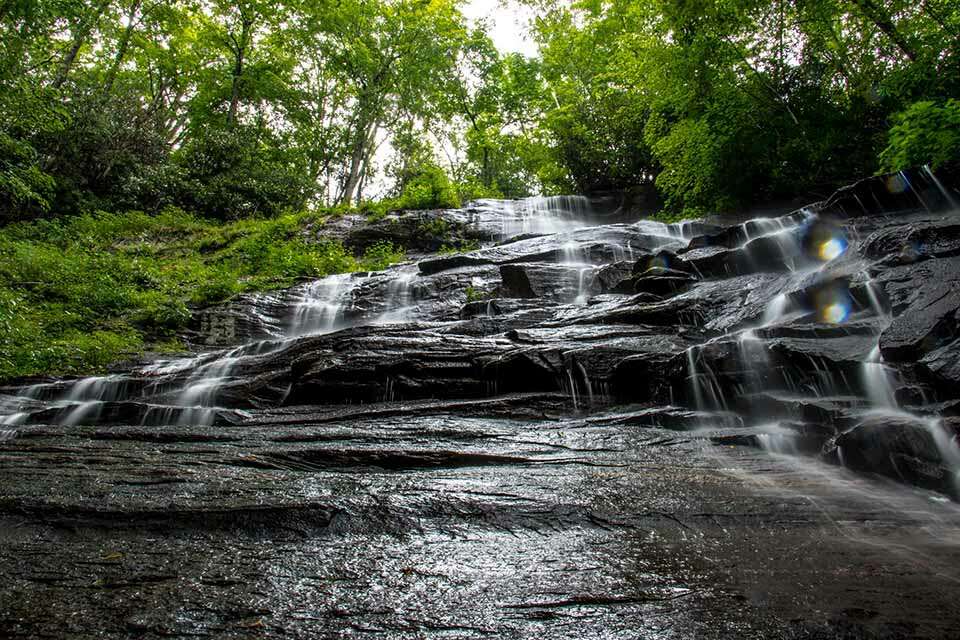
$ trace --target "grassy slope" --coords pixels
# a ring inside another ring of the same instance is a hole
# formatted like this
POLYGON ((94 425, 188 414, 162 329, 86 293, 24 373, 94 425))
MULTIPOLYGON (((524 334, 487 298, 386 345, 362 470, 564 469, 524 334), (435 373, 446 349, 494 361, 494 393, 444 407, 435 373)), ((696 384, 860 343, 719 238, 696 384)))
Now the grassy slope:
POLYGON ((388 245, 375 246, 360 260, 349 254, 340 243, 306 243, 299 231, 322 218, 314 214, 289 215, 274 219, 218 223, 201 220, 181 211, 171 210, 155 217, 137 213, 87 215, 56 220, 16 224, 0 230, 0 380, 23 376, 97 373, 110 364, 148 350, 179 350, 174 334, 190 320, 190 307, 223 301, 238 293, 289 286, 297 279, 350 271, 380 269, 403 258, 403 252, 388 245))

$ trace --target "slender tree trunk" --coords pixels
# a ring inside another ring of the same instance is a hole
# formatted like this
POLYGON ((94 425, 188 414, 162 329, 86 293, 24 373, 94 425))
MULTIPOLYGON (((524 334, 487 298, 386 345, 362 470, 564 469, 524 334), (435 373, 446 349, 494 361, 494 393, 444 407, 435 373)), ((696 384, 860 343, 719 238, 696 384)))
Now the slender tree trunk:
POLYGON ((90 14, 81 19, 73 31, 73 37, 70 48, 61 63, 52 85, 54 89, 59 89, 66 81, 72 68, 75 63, 80 51, 91 33, 94 29, 109 1, 105 1, 96 5, 90 14))
POLYGON ((235 58, 232 79, 231 97, 228 114, 228 124, 232 125, 235 123, 239 107, 242 77, 245 69, 245 59, 250 40, 251 32, 254 22, 253 17, 242 16, 241 21, 241 32, 239 40, 235 40, 236 46, 234 53, 235 58))
POLYGON ((482 159, 482 182, 484 186, 488 188, 492 187, 493 179, 490 164, 490 157, 489 148, 484 144, 482 159))
MULTIPOLYGON (((482 161, 480 178, 483 185, 488 188, 492 186, 492 173, 490 165, 490 150, 484 138, 482 154, 482 161)), ((471 123, 472 129, 479 134, 480 130, 477 118, 473 112, 469 109, 464 100, 463 109, 471 123)))
POLYGON ((113 62, 108 72, 105 84, 104 93, 109 94, 112 90, 118 71, 124 60, 136 25, 136 16, 142 5, 142 0, 134 0, 127 15, 128 23, 125 29, 113 62))
POLYGON ((352 201, 361 177, 361 172, 370 144, 370 139, 375 136, 378 126, 376 119, 368 124, 358 128, 351 159, 350 168, 340 200, 340 204, 348 204, 352 201))
POLYGON ((882 12, 880 8, 871 0, 852 0, 853 4, 860 8, 863 15, 874 23, 876 27, 890 39, 911 62, 916 61, 917 55, 904 36, 898 29, 894 23, 891 17, 882 12))
POLYGON ((343 188, 341 192, 339 200, 340 204, 348 204, 352 201, 355 189, 359 180, 359 171, 365 146, 365 141, 358 132, 357 137, 353 146, 349 170, 346 176, 343 188))
POLYGON ((56 89, 61 87, 67 79, 70 70, 83 44, 84 39, 78 32, 75 36, 70 49, 62 62, 55 79, 52 86, 56 89))

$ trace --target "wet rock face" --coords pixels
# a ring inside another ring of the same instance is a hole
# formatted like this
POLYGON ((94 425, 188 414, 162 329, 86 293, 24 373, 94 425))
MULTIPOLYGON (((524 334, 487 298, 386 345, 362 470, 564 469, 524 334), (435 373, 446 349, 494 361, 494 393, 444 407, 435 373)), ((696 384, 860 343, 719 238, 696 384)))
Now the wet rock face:
MULTIPOLYGON (((840 435, 856 424, 856 413, 871 407, 931 412, 955 399, 960 279, 960 227, 949 212, 921 211, 892 215, 878 204, 899 202, 903 193, 862 207, 861 215, 848 217, 847 205, 877 184, 868 180, 824 203, 778 218, 749 220, 724 226, 695 223, 668 225, 647 221, 583 226, 592 221, 610 222, 609 213, 592 214, 585 199, 542 199, 526 203, 485 202, 464 211, 403 214, 373 226, 372 234, 389 226, 448 225, 484 238, 520 232, 470 253, 433 257, 380 273, 337 276, 278 292, 245 297, 201 315, 201 343, 242 345, 224 354, 215 353, 94 384, 42 385, 25 393, 14 390, 5 403, 8 423, 63 422, 81 424, 243 420, 242 413, 280 406, 487 397, 516 392, 568 392, 578 409, 613 402, 648 402, 680 406, 697 412, 734 411, 752 421, 791 419, 791 410, 840 435)), ((346 220, 335 222, 359 239, 360 228, 346 220)))
POLYGON ((953 341, 960 333, 957 314, 960 307, 960 258, 931 259, 915 265, 894 267, 882 275, 879 280, 897 315, 882 335, 880 343, 884 357, 893 362, 913 362, 953 341))
POLYGON ((247 296, 201 314, 192 337, 205 353, 83 380, 49 380, 0 388, 0 578, 0 637, 88 634, 93 618, 101 635, 335 637, 373 630, 391 637, 633 637, 646 632, 681 637, 904 637, 953 637, 959 622, 952 600, 960 545, 945 544, 960 523, 951 506, 877 481, 878 475, 955 498, 960 458, 954 414, 960 413, 960 229, 955 212, 917 205, 936 201, 922 171, 895 182, 867 180, 818 205, 778 218, 672 225, 626 219, 613 203, 602 211, 583 198, 483 201, 463 210, 399 215, 366 227, 346 218, 331 223, 345 244, 357 248, 386 239, 428 251, 435 239, 415 237, 420 224, 485 241, 478 251, 425 258, 378 273, 335 276, 273 293, 247 296), (941 559, 935 572, 911 557, 881 553, 890 546, 941 559), (907 587, 927 596, 903 603, 907 587))
POLYGON ((373 221, 362 215, 345 215, 336 217, 316 229, 313 239, 322 242, 333 240, 342 242, 346 248, 359 253, 376 244, 388 242, 415 254, 420 254, 436 252, 444 246, 458 246, 463 243, 489 241, 497 237, 494 233, 475 224, 471 224, 471 215, 458 211, 435 210, 431 211, 416 211, 394 212, 383 218, 373 221))
POLYGON ((881 474, 897 480, 942 492, 956 498, 960 497, 957 471, 952 465, 953 460, 943 459, 941 441, 948 442, 956 438, 956 434, 951 427, 934 420, 923 420, 907 415, 902 416, 878 415, 865 418, 835 440, 844 465, 856 470, 881 474))

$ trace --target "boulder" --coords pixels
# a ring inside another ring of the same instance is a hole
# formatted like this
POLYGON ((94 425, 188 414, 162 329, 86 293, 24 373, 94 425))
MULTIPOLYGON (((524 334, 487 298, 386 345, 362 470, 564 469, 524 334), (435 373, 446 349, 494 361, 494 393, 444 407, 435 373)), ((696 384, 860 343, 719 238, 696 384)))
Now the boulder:
POLYGON ((911 484, 957 496, 955 459, 949 459, 952 452, 944 449, 957 448, 956 435, 951 423, 946 425, 936 420, 923 420, 910 415, 889 412, 868 415, 852 428, 838 437, 836 443, 840 458, 845 466, 852 469, 880 474, 911 484))
POLYGON ((525 263, 523 264, 505 264, 500 266, 500 274, 502 282, 502 293, 504 297, 525 298, 539 298, 551 301, 572 301, 581 296, 585 297, 600 292, 601 288, 595 277, 596 268, 589 266, 540 263, 525 263))

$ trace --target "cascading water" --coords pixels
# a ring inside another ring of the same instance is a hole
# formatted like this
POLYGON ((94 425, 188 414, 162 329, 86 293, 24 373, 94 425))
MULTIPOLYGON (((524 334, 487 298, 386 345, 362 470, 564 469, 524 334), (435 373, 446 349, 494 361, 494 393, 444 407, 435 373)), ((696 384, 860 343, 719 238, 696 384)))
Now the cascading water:
POLYGON ((947 204, 949 210, 954 211, 960 210, 960 205, 952 193, 946 188, 938 177, 931 169, 929 165, 923 165, 923 171, 926 176, 936 187, 940 195, 947 204))
MULTIPOLYGON (((247 360, 282 348, 292 339, 336 330, 345 323, 342 312, 359 280, 351 274, 338 274, 290 290, 286 297, 286 320, 274 323, 283 328, 282 338, 256 342, 223 352, 169 361, 160 361, 130 375, 117 375, 83 378, 70 383, 63 391, 57 391, 50 385, 37 385, 24 389, 20 397, 50 395, 53 406, 60 407, 56 422, 67 425, 96 423, 106 403, 124 400, 144 403, 147 407, 141 418, 142 424, 208 424, 214 420, 218 412, 217 399, 222 388, 233 381, 236 368, 247 360), (158 386, 142 383, 143 379, 161 379, 168 376, 181 377, 180 382, 158 386)), ((29 412, 18 411, 2 418, 4 424, 21 424, 29 418, 29 412)))
MULTIPOLYGON (((957 448, 960 366, 960 224, 921 210, 902 217, 886 198, 880 216, 863 184, 840 203, 777 219, 593 225, 551 236, 517 238, 458 255, 440 255, 365 276, 346 276, 237 300, 212 311, 198 337, 210 344, 249 344, 141 367, 133 373, 0 389, 0 449, 9 585, 0 634, 55 635, 83 610, 105 636, 158 628, 175 637, 254 629, 259 635, 338 635, 362 628, 400 637, 414 629, 455 629, 454 634, 503 636, 590 635, 555 612, 588 612, 600 631, 651 628, 679 638, 703 628, 709 638, 916 634, 947 638, 958 627, 952 605, 960 516, 957 448), (202 609, 140 607, 153 601, 204 603, 202 609), (438 582, 442 586, 411 600, 409 585, 438 582), (558 557, 568 565, 558 579, 543 577, 558 557), (478 599, 473 577, 493 576, 478 599), (131 601, 114 617, 111 608, 121 596, 131 601), (880 476, 924 488, 905 490, 880 476), (646 572, 637 579, 638 548, 646 572)), ((914 176, 932 202, 931 181, 914 176)), ((914 204, 906 191, 892 201, 914 204)))
POLYGON ((386 287, 385 304, 385 311, 379 315, 375 321, 378 324, 388 324, 408 321, 414 316, 416 301, 413 289, 414 283, 418 274, 415 264, 394 269, 390 280, 386 287))
MULTIPOLYGON (((481 223, 497 227, 499 236, 529 247, 541 272, 559 281, 551 303, 567 307, 562 313, 572 317, 613 304, 607 295, 588 300, 607 286, 605 266, 624 269, 647 288, 642 299, 655 308, 657 299, 699 299, 684 293, 685 288, 713 287, 712 281, 744 277, 752 311, 717 331, 699 310, 678 305, 677 323, 695 328, 685 332, 680 357, 685 368, 685 387, 669 388, 670 399, 685 400, 701 413, 739 411, 756 396, 772 410, 748 410, 762 436, 757 440, 775 452, 790 452, 793 432, 782 423, 785 404, 818 400, 843 404, 845 411, 888 411, 902 418, 905 412, 897 403, 897 370, 884 362, 878 344, 862 356, 860 372, 839 369, 814 348, 785 364, 778 348, 784 336, 816 336, 818 331, 835 333, 853 317, 860 335, 874 323, 879 337, 892 319, 881 286, 871 278, 860 281, 858 296, 851 296, 851 280, 864 275, 848 257, 849 239, 837 224, 807 208, 781 217, 756 218, 725 227, 701 221, 667 224, 651 220, 601 225, 587 198, 569 196, 507 201, 479 201, 474 211, 481 223), (835 284, 830 266, 846 260, 850 265, 835 284), (536 234, 553 234, 537 238, 516 238, 536 234)), ((395 324, 424 318, 423 296, 457 298, 467 286, 485 298, 486 317, 502 315, 501 309, 527 308, 530 319, 548 312, 533 305, 497 302, 496 269, 460 279, 448 268, 449 279, 435 284, 421 279, 433 272, 407 263, 370 276, 337 275, 264 296, 259 321, 271 339, 197 357, 156 363, 128 375, 114 375, 23 388, 0 403, 0 424, 17 425, 30 422, 34 411, 44 410, 46 418, 62 424, 97 423, 103 411, 117 411, 111 402, 144 404, 142 423, 210 423, 235 396, 249 366, 305 337, 335 331, 357 324, 395 324)), ((605 389, 608 382, 580 362, 569 362, 558 377, 578 407, 595 404, 594 389, 605 389)), ((513 264, 507 242, 480 250, 460 264, 513 264)), ((955 459, 956 453, 931 421, 930 435, 943 445, 943 459, 955 459)), ((401 397, 402 378, 390 377, 388 399, 401 397)), ((937 184, 945 201, 951 196, 933 177, 926 184, 937 184)), ((923 197, 903 175, 903 188, 923 197)))
POLYGON ((288 336, 301 336, 334 331, 343 320, 342 314, 343 308, 349 301, 354 278, 352 274, 337 274, 317 281, 307 286, 302 297, 294 302, 294 312, 287 332, 288 336))
POLYGON ((548 197, 535 197, 518 200, 480 200, 475 203, 477 208, 481 213, 490 217, 500 225, 500 237, 507 238, 530 234, 553 234, 578 229, 588 225, 594 213, 589 199, 582 196, 552 196, 548 197))

